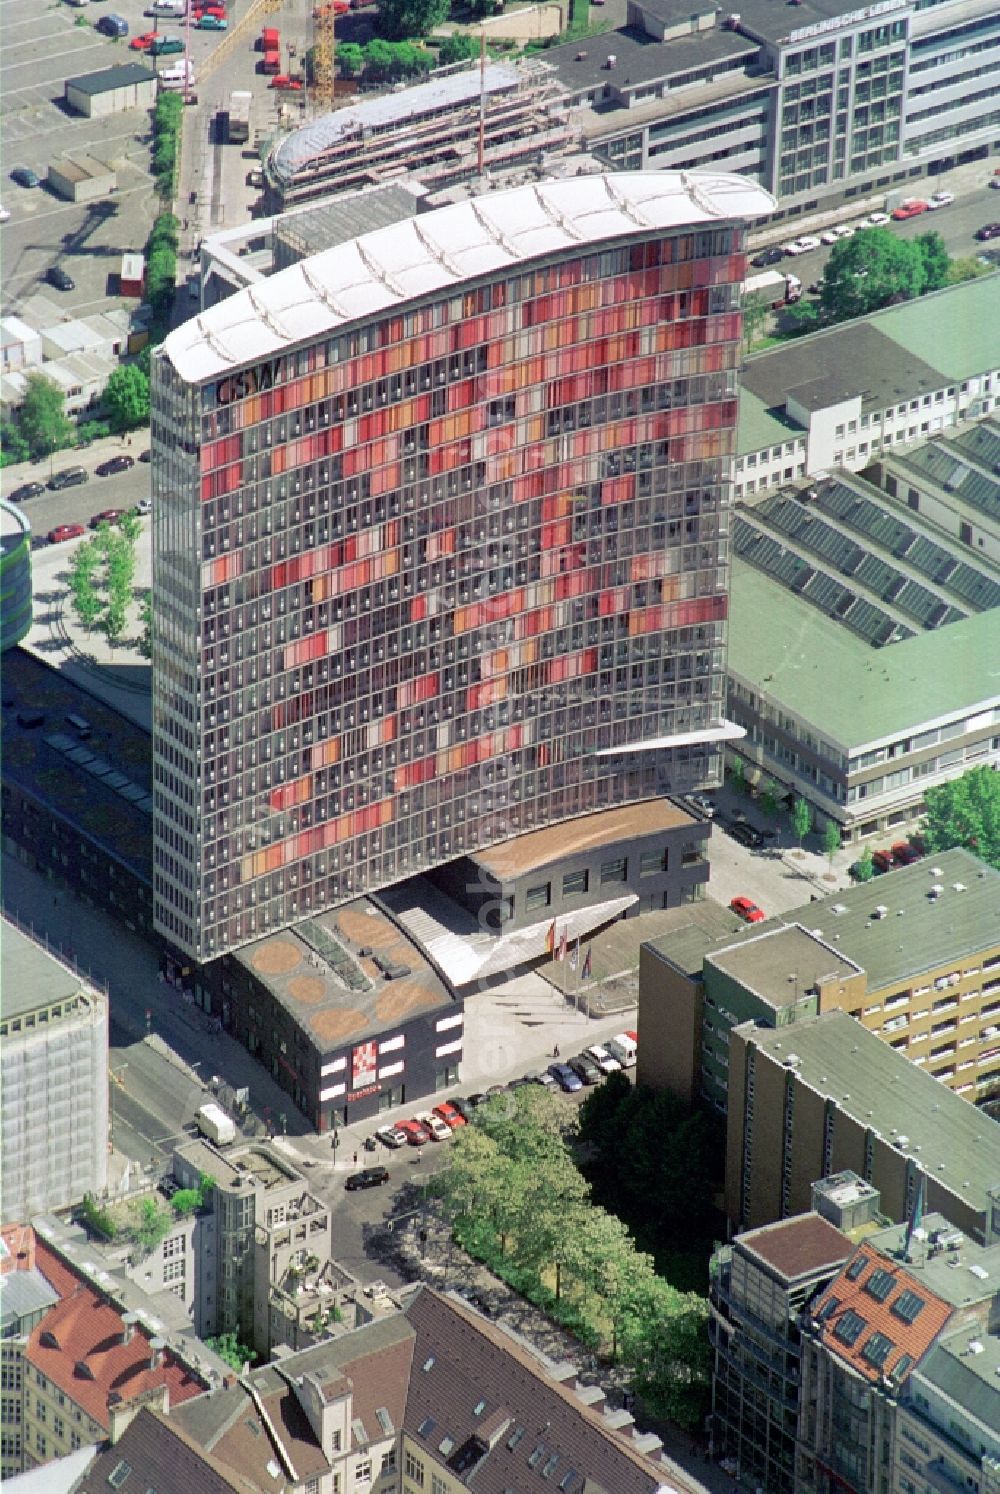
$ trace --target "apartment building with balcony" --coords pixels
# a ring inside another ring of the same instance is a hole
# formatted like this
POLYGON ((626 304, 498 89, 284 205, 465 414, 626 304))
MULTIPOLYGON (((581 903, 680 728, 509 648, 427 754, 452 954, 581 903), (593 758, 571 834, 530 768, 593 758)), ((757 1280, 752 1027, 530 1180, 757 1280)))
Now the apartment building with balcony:
POLYGON ((780 1030, 793 1049, 799 1022, 839 1009, 884 1044, 969 1102, 984 1101, 1000 1090, 1000 873, 958 848, 826 897, 765 923, 724 932, 691 927, 679 944, 673 935, 647 942, 641 948, 638 1017, 641 1079, 669 1089, 690 1104, 702 1099, 724 1114, 730 1100, 731 1032, 742 1023, 780 1030))
POLYGON ((732 1030, 729 1046, 725 1211, 737 1227, 754 1227, 803 1211, 811 1201, 813 1180, 847 1168, 880 1191, 882 1211, 892 1220, 909 1218, 922 1177, 927 1208, 943 1213, 964 1235, 983 1244, 995 1237, 997 1188, 1000 1183, 1000 1125, 840 1011, 832 1011, 778 1028, 762 1028, 748 1022, 732 1030))

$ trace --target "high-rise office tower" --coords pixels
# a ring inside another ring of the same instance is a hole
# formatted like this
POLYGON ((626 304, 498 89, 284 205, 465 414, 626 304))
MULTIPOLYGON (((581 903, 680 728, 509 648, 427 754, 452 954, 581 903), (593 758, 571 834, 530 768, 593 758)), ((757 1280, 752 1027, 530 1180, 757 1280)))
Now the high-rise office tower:
POLYGON ((153 359, 155 901, 158 927, 182 952, 205 961, 299 918, 527 830, 719 778, 723 722, 728 525, 746 219, 771 210, 768 193, 737 176, 659 173, 586 177, 486 194, 344 242, 225 300, 173 332, 153 359))

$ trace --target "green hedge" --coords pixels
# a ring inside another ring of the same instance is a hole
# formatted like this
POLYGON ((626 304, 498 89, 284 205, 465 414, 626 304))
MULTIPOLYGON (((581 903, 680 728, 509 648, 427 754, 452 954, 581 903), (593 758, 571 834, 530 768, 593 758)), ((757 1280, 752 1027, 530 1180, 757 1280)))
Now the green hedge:
POLYGON ((175 196, 179 160, 183 105, 183 98, 180 93, 165 91, 158 97, 153 114, 153 149, 152 168, 159 195, 166 202, 175 196))

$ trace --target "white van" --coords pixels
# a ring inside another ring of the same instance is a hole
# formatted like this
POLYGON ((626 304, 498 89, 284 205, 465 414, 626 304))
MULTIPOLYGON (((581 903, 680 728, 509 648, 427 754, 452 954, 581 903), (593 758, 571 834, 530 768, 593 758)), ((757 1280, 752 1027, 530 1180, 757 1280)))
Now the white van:
POLYGON ((185 83, 193 85, 195 81, 194 64, 188 59, 180 58, 158 73, 158 79, 161 86, 168 89, 184 88, 185 83))
POLYGON ((185 0, 152 0, 152 2, 144 12, 144 15, 151 17, 161 17, 182 18, 185 14, 185 0))
POLYGON ((637 1055, 637 1046, 627 1033, 623 1032, 608 1040, 603 1045, 611 1055, 619 1061, 625 1069, 636 1065, 637 1055))

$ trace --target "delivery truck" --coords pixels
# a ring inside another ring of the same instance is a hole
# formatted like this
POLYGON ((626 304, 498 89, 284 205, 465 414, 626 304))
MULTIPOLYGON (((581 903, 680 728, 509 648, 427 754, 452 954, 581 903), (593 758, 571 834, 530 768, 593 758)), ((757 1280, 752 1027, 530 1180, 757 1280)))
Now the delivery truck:
POLYGON ((216 1102, 209 1102, 200 1107, 196 1116, 197 1128, 201 1134, 218 1145, 226 1145, 236 1140, 236 1127, 234 1122, 216 1102))
POLYGON ((228 115, 227 139, 229 143, 247 143, 250 138, 252 96, 249 91, 233 91, 230 96, 228 115))
POLYGON ((775 270, 768 270, 752 276, 745 281, 743 287, 744 296, 759 295, 769 304, 775 306, 786 304, 793 304, 801 298, 802 290, 801 279, 792 274, 775 270))

